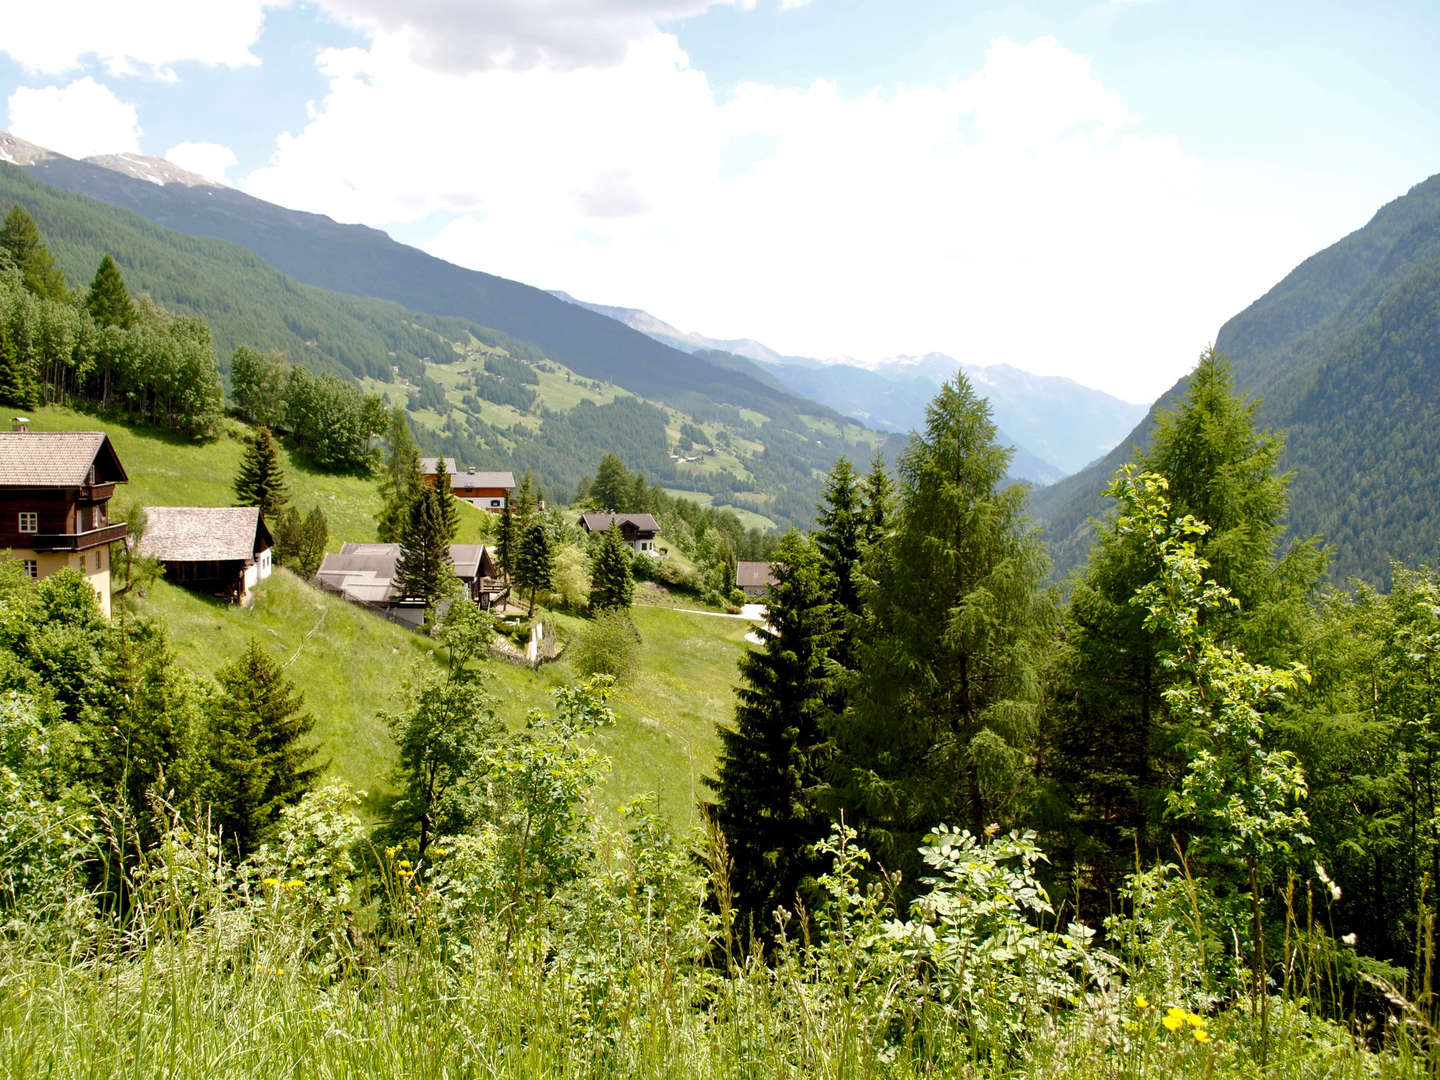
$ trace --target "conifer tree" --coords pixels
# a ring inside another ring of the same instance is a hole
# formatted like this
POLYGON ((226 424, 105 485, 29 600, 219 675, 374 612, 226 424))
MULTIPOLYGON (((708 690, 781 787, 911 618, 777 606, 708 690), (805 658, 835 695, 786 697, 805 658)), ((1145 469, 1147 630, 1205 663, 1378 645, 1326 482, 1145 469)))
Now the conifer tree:
POLYGON ((408 519, 411 503, 424 484, 419 452, 403 407, 396 406, 391 414, 387 437, 389 452, 380 485, 382 504, 377 520, 377 535, 381 542, 399 542, 408 519))
POLYGON ((529 590, 528 612, 533 615, 535 597, 538 590, 551 588, 553 576, 554 562, 549 539, 544 523, 539 520, 532 520, 519 538, 512 575, 516 585, 523 591, 529 590))
POLYGON ((279 452, 268 428, 262 426, 257 429, 254 437, 243 457, 233 485, 238 505, 259 507, 268 519, 278 522, 282 510, 288 499, 288 492, 279 460, 279 452))
POLYGON ((114 326, 124 329, 130 328, 137 320, 134 306, 119 270, 110 255, 106 254, 102 258, 85 300, 85 306, 98 326, 114 326))
POLYGON ((501 571, 508 577, 513 574, 513 564, 518 545, 513 512, 508 500, 502 509, 496 535, 496 554, 501 571))
POLYGON ((402 596, 424 600, 428 609, 442 598, 453 566, 437 489, 424 485, 416 498, 412 500, 405 532, 400 541, 401 551, 395 570, 396 585, 402 596))
POLYGON ((833 688, 826 660, 835 635, 837 609, 831 601, 824 560, 812 540, 792 531, 778 544, 772 564, 777 581, 768 591, 768 625, 760 630, 765 644, 742 655, 734 725, 718 725, 722 745, 715 776, 705 782, 716 794, 709 811, 725 837, 730 864, 731 887, 738 908, 750 916, 753 929, 764 939, 774 932, 771 914, 779 905, 795 910, 796 896, 817 866, 809 848, 823 838, 829 822, 815 797, 826 773, 828 746, 822 723, 833 688))
MULTIPOLYGON (((1160 809, 1184 770, 1185 729, 1171 722, 1164 694, 1174 681, 1161 660, 1172 642, 1143 628, 1144 612, 1130 601, 1137 591, 1160 573, 1154 554, 1113 515, 1098 534, 1067 610, 1063 649, 1055 658, 1051 676, 1048 769, 1058 784, 1055 801, 1067 818, 1057 850, 1089 904, 1103 905, 1133 863, 1137 844, 1144 854, 1168 850, 1172 825, 1163 821, 1160 809)), ((1208 349, 1191 375, 1185 401, 1158 418, 1149 449, 1139 455, 1139 469, 1166 477, 1174 517, 1193 516, 1210 527, 1196 542, 1197 555, 1210 563, 1209 576, 1239 602, 1235 608, 1203 614, 1219 639, 1270 665, 1293 659, 1301 634, 1306 600, 1324 567, 1314 543, 1297 544, 1282 558, 1278 553, 1289 477, 1276 471, 1283 438, 1255 428, 1256 402, 1245 403, 1234 392, 1228 363, 1208 349)))
POLYGON ((865 478, 863 486, 863 514, 865 547, 872 546, 886 531, 893 508, 894 496, 893 485, 882 455, 877 452, 872 460, 871 469, 865 478))
POLYGON ((595 550, 592 561, 589 606, 592 612, 597 613, 610 609, 628 609, 632 603, 634 583, 630 551, 623 541, 617 524, 612 520, 611 527, 605 530, 595 550))
POLYGON ((602 459, 590 488, 589 496, 601 511, 630 512, 629 502, 632 492, 631 478, 623 462, 615 453, 606 453, 602 459))
POLYGON ((855 622, 864 611, 860 591, 860 563, 864 541, 864 517, 859 480, 849 460, 842 455, 827 476, 816 518, 815 540, 825 565, 834 600, 840 610, 840 629, 830 655, 842 666, 849 668, 853 662, 851 639, 855 622))
POLYGON ((39 298, 68 303, 69 293, 63 272, 42 242, 36 222, 16 203, 0 226, 0 247, 6 251, 14 265, 21 271, 26 288, 39 298))
POLYGON ((1014 819, 1028 790, 1027 760, 1037 701, 1035 664, 1050 627, 1050 599, 1040 589, 1048 567, 1039 539, 1023 515, 1024 489, 1018 485, 1000 489, 1012 452, 997 445, 988 405, 959 373, 929 404, 925 432, 914 436, 900 463, 900 496, 891 531, 873 548, 867 566, 867 622, 857 638, 858 670, 851 703, 835 721, 834 807, 859 826, 868 846, 887 867, 913 869, 915 848, 926 831, 942 821, 967 826, 977 833, 990 824, 1014 819))
POLYGON ((434 482, 438 503, 447 540, 453 542, 459 531, 460 524, 457 500, 452 492, 450 477, 443 456, 438 459, 434 482))
POLYGON ((303 697, 285 676, 281 667, 253 637, 240 657, 215 673, 220 692, 211 711, 210 763, 214 776, 211 795, 212 811, 225 836, 234 840, 242 854, 249 853, 284 808, 298 802, 322 770, 312 762, 314 749, 303 741, 314 727, 314 717, 304 711, 303 697))

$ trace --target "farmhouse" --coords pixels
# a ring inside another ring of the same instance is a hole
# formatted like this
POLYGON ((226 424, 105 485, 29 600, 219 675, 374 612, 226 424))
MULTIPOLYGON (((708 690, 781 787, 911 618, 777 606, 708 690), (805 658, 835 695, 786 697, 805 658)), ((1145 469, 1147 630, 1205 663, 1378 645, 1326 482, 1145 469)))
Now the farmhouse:
POLYGON ((616 514, 612 512, 592 512, 583 514, 579 520, 579 525, 588 533, 600 533, 609 529, 612 523, 617 524, 624 542, 636 553, 654 553, 659 524, 650 513, 632 514, 616 514))
MULTIPOLYGON (((382 612, 395 621, 410 626, 422 625, 425 614, 424 604, 402 597, 394 581, 401 548, 398 543, 345 542, 340 552, 326 555, 315 575, 314 584, 338 593, 355 602, 382 612)), ((509 592, 509 585, 500 575, 492 552, 483 544, 454 544, 449 548, 456 575, 466 587, 470 599, 486 609, 503 603, 509 592)))
MULTIPOLYGON (((498 514, 503 512, 515 484, 513 472, 499 471, 457 470, 455 458, 443 458, 449 478, 452 494, 457 498, 479 508, 498 514)), ((439 468, 440 458, 421 458, 421 469, 427 483, 433 484, 439 468)))
POLYGON ((78 570, 94 588, 107 617, 111 611, 109 544, 124 539, 126 525, 108 521, 108 503, 115 485, 129 480, 108 437, 102 432, 29 432, 27 420, 17 417, 14 431, 0 434, 0 551, 21 562, 28 577, 40 579, 66 567, 78 570))
POLYGON ((271 575, 273 540, 259 507, 161 507, 145 507, 146 524, 137 549, 139 554, 163 562, 168 580, 198 591, 224 597, 233 603, 247 604, 251 599, 251 589, 271 575))
POLYGON ((744 592, 748 598, 761 598, 767 593, 770 586, 777 584, 777 580, 771 570, 770 563, 761 561, 738 561, 736 565, 736 586, 744 592))

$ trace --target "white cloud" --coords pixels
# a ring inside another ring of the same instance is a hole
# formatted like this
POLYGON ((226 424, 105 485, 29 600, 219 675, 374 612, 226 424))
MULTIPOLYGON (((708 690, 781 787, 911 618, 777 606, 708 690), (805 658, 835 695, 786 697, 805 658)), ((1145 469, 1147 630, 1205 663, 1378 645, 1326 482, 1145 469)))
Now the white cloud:
POLYGON ((227 170, 237 164, 236 154, 228 147, 217 143, 187 141, 177 144, 164 153, 165 159, 186 170, 212 180, 228 183, 227 170))
POLYGON ((448 217, 428 247, 443 258, 598 302, 642 306, 671 323, 719 337, 752 336, 788 353, 863 357, 943 350, 965 360, 1070 375, 1133 399, 1155 395, 1186 369, 1224 320, 1268 287, 1312 247, 1288 207, 1259 205, 1241 178, 1212 172, 1167 135, 1148 133, 1116 93, 1096 79, 1087 60, 1047 37, 1024 45, 997 39, 979 70, 944 82, 849 97, 824 80, 796 90, 747 83, 722 100, 671 37, 658 33, 631 44, 615 66, 447 73, 416 64, 411 33, 378 33, 369 49, 332 50, 320 59, 330 87, 302 130, 281 137, 270 163, 240 183, 259 197, 382 227, 448 217))
POLYGON ((260 63, 249 47, 259 39, 266 9, 284 5, 289 0, 224 0, 215 3, 192 0, 145 0, 137 4, 123 4, 108 0, 68 0, 64 3, 6 4, 0 49, 32 73, 57 74, 83 67, 87 57, 95 56, 110 75, 138 75, 174 81, 173 64, 188 62, 237 68, 260 63))
MULTIPOLYGON (((320 7, 333 17, 368 34, 405 35, 415 62, 433 70, 460 73, 499 67, 520 70, 536 67, 608 66, 622 62, 630 43, 653 35, 664 22, 695 15, 719 4, 753 10, 756 0, 498 0, 481 4, 465 0, 411 0, 403 5, 390 0, 316 0, 320 7)), ((796 0, 782 0, 783 6, 793 6, 796 0)))
POLYGON ((87 76, 62 87, 53 86, 41 88, 19 87, 8 98, 9 130, 12 134, 62 154, 76 158, 105 153, 140 152, 140 130, 135 105, 120 101, 108 87, 87 76))

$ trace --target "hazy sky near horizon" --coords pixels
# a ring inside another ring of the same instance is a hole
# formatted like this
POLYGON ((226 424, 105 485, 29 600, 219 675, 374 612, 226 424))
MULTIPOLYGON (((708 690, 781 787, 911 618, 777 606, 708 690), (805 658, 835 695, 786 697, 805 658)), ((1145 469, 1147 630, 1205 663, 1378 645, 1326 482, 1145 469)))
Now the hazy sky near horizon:
POLYGON ((375 226, 447 260, 601 303, 640 307, 681 328, 720 338, 750 336, 788 354, 862 359, 930 352, 1070 377, 1134 401, 1153 399, 1185 372, 1222 325, 1307 257, 1365 223, 1380 206, 1440 169, 1440 11, 1431 0, 1365 4, 1152 0, 921 3, 916 0, 226 0, 32 5, 0 0, 0 94, 11 133, 71 156, 123 151, 163 156, 272 202, 375 226))

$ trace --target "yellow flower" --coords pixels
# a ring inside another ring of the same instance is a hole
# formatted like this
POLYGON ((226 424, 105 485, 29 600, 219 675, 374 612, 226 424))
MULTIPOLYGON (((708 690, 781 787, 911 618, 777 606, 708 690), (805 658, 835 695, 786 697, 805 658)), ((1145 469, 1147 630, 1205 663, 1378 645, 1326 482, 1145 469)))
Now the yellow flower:
POLYGON ((413 870, 397 870, 397 876, 407 879, 413 876, 413 870))
POLYGON ((387 858, 393 859, 396 853, 399 849, 395 846, 390 846, 385 849, 385 854, 387 858))
POLYGON ((263 884, 268 887, 278 887, 281 883, 278 878, 268 877, 263 880, 263 884))
POLYGON ((438 857, 443 857, 447 855, 448 851, 442 848, 434 848, 433 851, 434 855, 438 857))
POLYGON ((1206 1022, 1204 1018, 1196 1014, 1187 1012, 1184 1017, 1186 1022, 1193 1028, 1199 1029, 1204 1027, 1206 1022))
POLYGON ((1150 1003, 1147 998, 1142 995, 1137 995, 1134 1001, 1135 1007, 1140 1010, 1149 1009, 1150 1003))
POLYGON ((295 879, 291 879, 283 883, 283 888, 289 890, 301 887, 305 883, 301 880, 295 879))
POLYGON ((397 864, 400 868, 405 869, 409 869, 413 864, 407 859, 401 859, 397 864))
POLYGON ((1202 1027, 1196 1027, 1192 1032, 1194 1039, 1197 1043, 1203 1044, 1208 1042, 1210 1037, 1207 1031, 1202 1027))
POLYGON ((1163 1026, 1169 1031, 1174 1032, 1179 1030, 1185 1025, 1185 1016, 1184 1011, 1177 1008, 1172 1007, 1162 1020, 1163 1026))

